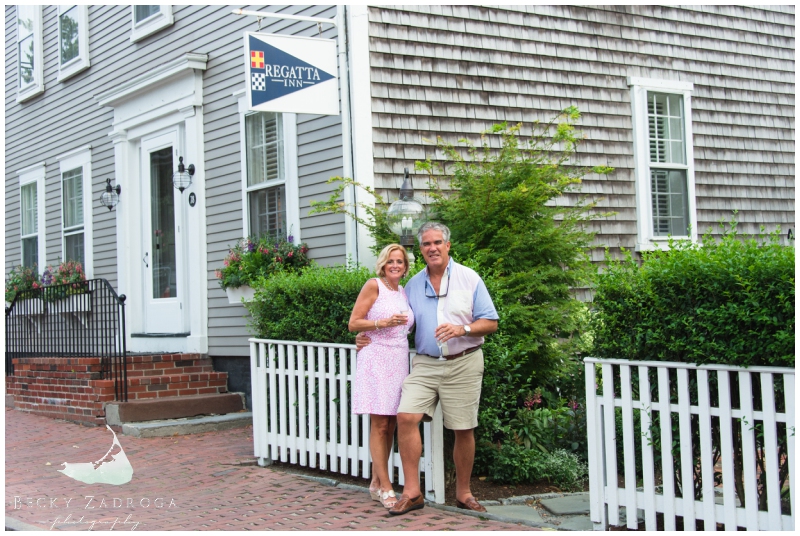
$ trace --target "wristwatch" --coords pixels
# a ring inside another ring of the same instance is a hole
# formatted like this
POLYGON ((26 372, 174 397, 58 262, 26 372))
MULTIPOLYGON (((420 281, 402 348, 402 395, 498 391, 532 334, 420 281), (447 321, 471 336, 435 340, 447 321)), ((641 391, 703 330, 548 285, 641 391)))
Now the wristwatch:
POLYGON ((465 336, 469 336, 471 333, 471 327, 468 325, 463 325, 462 327, 464 328, 465 332, 465 336))

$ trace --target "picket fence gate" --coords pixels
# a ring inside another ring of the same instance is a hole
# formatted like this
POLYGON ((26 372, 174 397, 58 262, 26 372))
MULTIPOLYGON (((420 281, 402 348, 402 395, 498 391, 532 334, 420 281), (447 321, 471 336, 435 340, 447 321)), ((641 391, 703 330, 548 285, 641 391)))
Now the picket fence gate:
POLYGON ((596 531, 620 524, 620 507, 626 507, 627 528, 637 528, 637 512, 643 511, 646 530, 657 530, 657 513, 663 514, 663 530, 676 530, 676 517, 682 517, 684 530, 696 530, 696 520, 702 520, 704 530, 717 530, 717 523, 724 524, 725 530, 794 530, 795 495, 793 486, 795 461, 794 369, 770 367, 699 366, 681 363, 585 358, 590 485, 590 515, 596 531), (734 488, 734 436, 740 436, 744 490, 744 507, 734 488), (779 472, 781 464, 788 464, 789 513, 782 512, 779 472), (685 497, 673 479, 664 477, 657 489, 658 468, 661 475, 674 475, 677 463, 681 482, 693 483, 685 497), (759 480, 765 481, 766 510, 759 509, 758 497, 759 480), (701 500, 696 500, 693 491, 696 474, 702 478, 701 500), (670 448, 657 450, 657 445, 672 445, 676 440, 680 454, 675 458, 670 448), (617 441, 622 441, 623 465, 618 466, 617 441), (699 460, 692 453, 692 441, 699 438, 699 460), (779 440, 785 439, 785 451, 779 460, 779 440), (641 457, 637 459, 636 441, 641 441, 641 457), (714 486, 715 471, 721 478, 721 486, 714 486), (635 427, 637 414, 641 432, 637 438, 635 427), (617 428, 621 419, 622 438, 617 438, 617 428), (763 472, 757 466, 757 456, 763 460, 763 472), (737 394, 739 400, 737 408, 730 402, 737 394), (625 486, 617 485, 622 474, 625 486), (716 468, 713 457, 715 453, 719 456, 716 468), (762 448, 757 449, 756 433, 762 448), (675 423, 679 432, 673 437, 675 423), (642 471, 637 474, 637 460, 642 471), (638 386, 638 399, 633 397, 638 386))
MULTIPOLYGON (((250 343, 254 453, 261 467, 278 461, 370 479, 369 415, 354 415, 351 410, 350 393, 356 370, 356 345, 271 340, 251 338, 250 343)), ((423 452, 419 468, 424 474, 424 491, 427 501, 444 504, 443 432, 441 408, 437 407, 432 423, 423 423, 423 452)), ((405 482, 396 441, 388 462, 390 478, 394 481, 394 469, 398 469, 399 485, 405 482)))

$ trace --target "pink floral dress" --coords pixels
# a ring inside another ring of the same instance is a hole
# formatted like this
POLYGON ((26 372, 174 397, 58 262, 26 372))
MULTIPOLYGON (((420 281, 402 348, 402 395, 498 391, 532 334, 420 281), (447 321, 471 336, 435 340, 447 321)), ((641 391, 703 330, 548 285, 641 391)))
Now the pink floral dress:
POLYGON ((406 326, 391 327, 365 332, 372 339, 370 344, 358 352, 356 376, 353 386, 353 414, 396 415, 400 400, 402 384, 409 372, 408 343, 406 334, 415 321, 402 285, 398 291, 389 290, 378 278, 379 295, 365 318, 372 321, 387 318, 404 310, 408 311, 409 322, 406 326))

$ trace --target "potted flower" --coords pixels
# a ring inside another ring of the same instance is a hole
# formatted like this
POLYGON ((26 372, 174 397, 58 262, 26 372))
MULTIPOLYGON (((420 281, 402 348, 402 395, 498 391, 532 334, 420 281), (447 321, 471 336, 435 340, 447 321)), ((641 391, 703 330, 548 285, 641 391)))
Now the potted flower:
POLYGON ((6 279, 5 294, 5 299, 7 308, 21 292, 20 299, 28 302, 22 307, 15 307, 17 314, 43 314, 44 310, 44 306, 43 302, 40 298, 40 292, 43 285, 39 278, 38 272, 35 265, 32 267, 25 267, 20 265, 14 268, 8 275, 6 279), (36 292, 24 292, 26 291, 38 291, 36 292))
POLYGON ((63 310, 71 312, 83 312, 91 310, 91 302, 78 295, 85 294, 88 290, 85 273, 80 262, 76 261, 63 261, 55 268, 48 266, 43 273, 42 278, 43 286, 48 287, 45 293, 47 298, 53 300, 67 300, 63 304, 63 310))
POLYGON ((214 271, 221 287, 226 291, 230 303, 238 303, 252 299, 254 292, 251 285, 259 278, 268 276, 279 271, 297 271, 311 264, 307 255, 308 251, 308 246, 304 244, 294 244, 292 235, 285 239, 275 239, 267 237, 263 237, 257 240, 250 238, 245 238, 239 241, 230 249, 228 254, 223 261, 223 267, 214 271))

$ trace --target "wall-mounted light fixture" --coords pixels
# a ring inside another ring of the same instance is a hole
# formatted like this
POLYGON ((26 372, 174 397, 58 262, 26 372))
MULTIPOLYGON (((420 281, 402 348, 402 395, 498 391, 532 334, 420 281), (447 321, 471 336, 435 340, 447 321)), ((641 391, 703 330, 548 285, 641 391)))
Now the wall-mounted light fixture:
POLYGON ((121 192, 121 186, 119 185, 112 187, 110 183, 111 179, 108 177, 105 192, 102 193, 100 199, 100 204, 104 206, 111 210, 119 203, 119 196, 121 192))
POLYGON ((179 157, 179 161, 178 170, 173 173, 173 184, 181 193, 192 184, 192 177, 195 172, 195 167, 192 163, 187 167, 184 166, 183 161, 183 157, 179 157))

